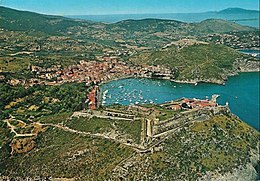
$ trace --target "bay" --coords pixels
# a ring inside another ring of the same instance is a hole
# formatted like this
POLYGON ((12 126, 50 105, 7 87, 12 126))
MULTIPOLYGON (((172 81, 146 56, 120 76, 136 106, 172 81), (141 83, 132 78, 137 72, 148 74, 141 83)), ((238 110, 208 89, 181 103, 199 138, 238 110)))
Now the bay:
POLYGON ((209 98, 214 94, 221 95, 217 100, 219 104, 224 105, 227 101, 232 112, 238 116, 244 121, 259 131, 259 72, 254 72, 252 73, 241 73, 236 76, 230 77, 225 86, 206 83, 200 83, 197 85, 176 83, 171 81, 142 78, 133 78, 117 80, 101 85, 101 92, 103 105, 122 104, 122 105, 156 103, 162 103, 178 99, 183 97, 204 99, 209 98))

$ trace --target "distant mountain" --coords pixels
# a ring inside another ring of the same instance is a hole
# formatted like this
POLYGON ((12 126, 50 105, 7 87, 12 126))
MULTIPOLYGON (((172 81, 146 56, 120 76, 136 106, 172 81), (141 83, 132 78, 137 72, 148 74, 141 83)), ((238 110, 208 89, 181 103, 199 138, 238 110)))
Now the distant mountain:
POLYGON ((236 23, 220 19, 210 19, 197 23, 187 23, 179 21, 172 20, 152 19, 143 19, 141 20, 126 20, 111 24, 106 25, 106 29, 109 31, 117 31, 119 32, 124 31, 129 33, 136 32, 144 33, 145 32, 177 32, 183 34, 189 34, 193 35, 214 33, 222 33, 234 31, 254 31, 257 29, 256 28, 245 26, 240 25, 236 23))
POLYGON ((217 12, 217 13, 222 14, 240 14, 247 13, 245 14, 252 13, 259 13, 259 11, 255 10, 250 10, 239 8, 229 8, 222 10, 217 12))
POLYGON ((110 34, 112 34, 120 32, 124 32, 128 34, 131 39, 131 37, 133 32, 137 32, 142 37, 152 33, 161 32, 166 32, 175 35, 184 35, 195 34, 220 33, 234 31, 254 31, 255 29, 250 27, 239 25, 235 23, 223 20, 206 20, 199 23, 186 23, 178 21, 173 20, 153 19, 131 20, 126 20, 115 23, 109 24, 101 23, 97 23, 84 20, 77 20, 59 16, 46 15, 25 11, 20 11, 0 6, 0 28, 3 28, 7 30, 20 31, 32 31, 41 32, 52 35, 66 34, 74 29, 74 33, 80 32, 82 28, 85 29, 85 33, 89 34, 91 30, 91 25, 95 29, 92 31, 97 31, 101 32, 105 31, 110 34))
MULTIPOLYGON (((120 58, 125 61, 128 61, 133 52, 150 51, 147 55, 148 59, 139 58, 144 63, 151 64, 150 60, 159 64, 167 65, 173 68, 179 62, 181 65, 187 59, 191 66, 188 66, 183 75, 187 77, 194 64, 191 62, 199 60, 207 61, 207 57, 212 60, 210 64, 203 67, 202 78, 207 77, 207 72, 212 78, 218 76, 219 80, 224 78, 213 69, 208 73, 207 68, 212 67, 224 74, 226 69, 230 67, 237 55, 233 50, 223 46, 206 45, 202 44, 181 49, 175 46, 159 52, 152 51, 166 47, 172 43, 184 39, 198 39, 202 37, 207 41, 212 42, 216 40, 220 43, 221 38, 215 39, 212 34, 217 33, 221 34, 224 33, 232 34, 234 30, 237 36, 246 37, 247 41, 234 39, 230 38, 228 45, 235 42, 232 46, 242 45, 240 41, 244 44, 252 40, 253 43, 248 43, 248 46, 257 47, 257 38, 249 39, 247 35, 250 33, 255 33, 258 29, 240 25, 232 22, 219 19, 210 19, 197 23, 189 23, 173 20, 153 19, 131 20, 126 20, 111 24, 92 22, 67 18, 60 16, 45 15, 31 12, 14 10, 9 8, 0 7, 0 29, 4 29, 3 33, 4 41, 0 41, 0 47, 6 47, 5 51, 0 52, 0 56, 4 55, 11 60, 15 57, 22 57, 23 51, 34 52, 31 56, 37 55, 32 59, 20 59, 28 63, 30 61, 47 67, 54 64, 69 65, 81 60, 83 56, 92 59, 99 57, 104 51, 121 50, 114 55, 122 55, 120 58), (205 52, 211 52, 211 56, 198 57, 205 52), (46 62, 41 63, 38 59, 38 53, 46 62), (121 53, 122 47, 128 51, 128 53, 121 53), (214 66, 219 60, 223 60, 218 66, 214 66), (215 59, 218 52, 220 59, 215 59), (59 35, 56 37, 49 37, 53 35, 59 35), (225 60, 233 60, 227 63, 225 60), (220 66, 225 66, 223 70, 220 66), (194 57, 190 56, 194 53, 194 57), (22 53, 21 55, 16 53, 22 53)), ((19 70, 29 66, 20 67, 21 61, 12 61, 12 66, 10 66, 9 61, 2 61, 6 71, 10 70, 14 67, 19 70)), ((195 79, 200 77, 191 77, 195 79)), ((199 65, 204 66, 201 62, 199 65)))

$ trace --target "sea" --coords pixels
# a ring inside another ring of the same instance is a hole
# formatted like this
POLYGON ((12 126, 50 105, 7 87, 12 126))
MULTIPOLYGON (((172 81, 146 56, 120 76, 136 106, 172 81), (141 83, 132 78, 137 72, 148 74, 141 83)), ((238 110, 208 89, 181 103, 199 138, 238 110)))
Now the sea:
POLYGON ((157 14, 126 14, 104 15, 84 15, 66 16, 70 18, 71 18, 88 20, 97 22, 112 23, 118 22, 124 20, 131 19, 140 20, 138 19, 152 18, 163 19, 176 20, 184 22, 190 22, 188 23, 199 22, 208 19, 222 19, 234 22, 243 25, 254 27, 259 27, 259 14, 257 13, 249 13, 223 14, 215 12, 207 12, 205 13, 179 13, 157 14))
POLYGON ((137 104, 141 105, 151 103, 163 103, 185 97, 188 98, 210 99, 213 94, 217 94, 221 96, 217 100, 218 103, 222 105, 228 104, 232 112, 242 120, 256 129, 259 130, 259 89, 259 72, 253 72, 251 73, 239 73, 241 74, 229 78, 225 85, 221 85, 206 83, 200 83, 196 85, 176 83, 168 80, 163 80, 143 78, 131 78, 112 81, 102 85, 101 90, 102 104, 105 105, 119 104, 124 105, 137 104))
POLYGON ((239 50, 240 52, 246 54, 251 55, 257 58, 260 58, 260 49, 243 49, 239 50))
MULTIPOLYGON (((225 86, 212 84, 201 83, 196 86, 188 84, 180 84, 164 80, 142 79, 130 78, 132 79, 124 79, 110 82, 101 86, 102 91, 108 90, 106 101, 105 99, 105 105, 109 105, 118 103, 120 104, 127 105, 137 103, 139 104, 152 102, 157 103, 161 103, 183 97, 198 98, 204 98, 209 97, 213 94, 220 94, 218 101, 220 104, 224 104, 228 101, 231 111, 250 125, 259 130, 259 73, 242 73, 234 77, 230 77, 225 86)), ((67 16, 72 18, 88 20, 97 22, 112 23, 118 22, 124 20, 131 19, 140 20, 138 19, 153 18, 175 20, 192 23, 214 18, 215 19, 222 19, 234 22, 243 25, 259 28, 259 13, 238 13, 234 14, 226 13, 223 14, 215 12, 207 12, 205 13, 179 13, 157 14, 128 14, 106 15, 85 15, 67 16)), ((239 50, 243 53, 254 55, 259 58, 259 50, 239 50)))

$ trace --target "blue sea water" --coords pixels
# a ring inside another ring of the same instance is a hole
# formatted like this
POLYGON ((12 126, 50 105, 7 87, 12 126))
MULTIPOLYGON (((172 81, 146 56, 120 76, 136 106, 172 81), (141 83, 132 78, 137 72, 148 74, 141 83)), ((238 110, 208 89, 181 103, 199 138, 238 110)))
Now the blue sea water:
POLYGON ((140 78, 134 78, 112 81, 101 86, 101 95, 107 90, 106 99, 103 99, 103 104, 106 105, 116 104, 116 103, 124 105, 150 103, 162 103, 184 97, 191 98, 198 98, 203 99, 207 97, 210 98, 214 94, 219 94, 218 103, 224 105, 227 101, 232 112, 238 116, 244 121, 259 131, 259 72, 252 73, 242 73, 236 76, 230 77, 225 86, 206 83, 200 83, 196 86, 191 84, 182 84, 164 80, 160 80, 140 78))
POLYGON ((260 58, 260 49, 256 50, 248 49, 243 49, 239 50, 239 51, 245 54, 252 55, 258 58, 260 58))
POLYGON ((199 22, 204 20, 213 18, 216 19, 222 19, 231 21, 243 25, 255 27, 259 27, 259 15, 258 13, 254 13, 230 14, 224 14, 213 12, 209 12, 205 13, 180 13, 158 14, 128 14, 106 15, 81 15, 69 16, 67 17, 79 19, 89 20, 97 22, 102 22, 113 23, 124 20, 131 19, 140 20, 138 19, 153 18, 164 19, 175 20, 192 23, 193 22, 199 22))

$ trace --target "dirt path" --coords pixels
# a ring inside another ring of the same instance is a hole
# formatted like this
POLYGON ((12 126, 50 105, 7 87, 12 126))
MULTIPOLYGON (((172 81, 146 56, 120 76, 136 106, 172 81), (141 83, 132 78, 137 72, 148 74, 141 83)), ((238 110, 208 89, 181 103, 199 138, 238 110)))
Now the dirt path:
POLYGON ((131 148, 138 152, 142 152, 143 148, 139 147, 138 145, 134 145, 129 143, 126 143, 117 139, 111 137, 107 135, 99 133, 93 133, 80 131, 69 128, 70 127, 54 124, 48 124, 36 122, 35 124, 38 124, 42 126, 50 126, 58 128, 63 130, 66 131, 74 133, 83 135, 88 136, 96 137, 106 139, 112 140, 119 143, 131 148))
POLYGON ((15 131, 16 127, 12 125, 9 121, 10 120, 4 120, 4 122, 6 122, 8 127, 10 128, 11 132, 12 132, 16 135, 13 137, 28 137, 37 136, 37 134, 30 133, 24 134, 20 134, 15 131))

